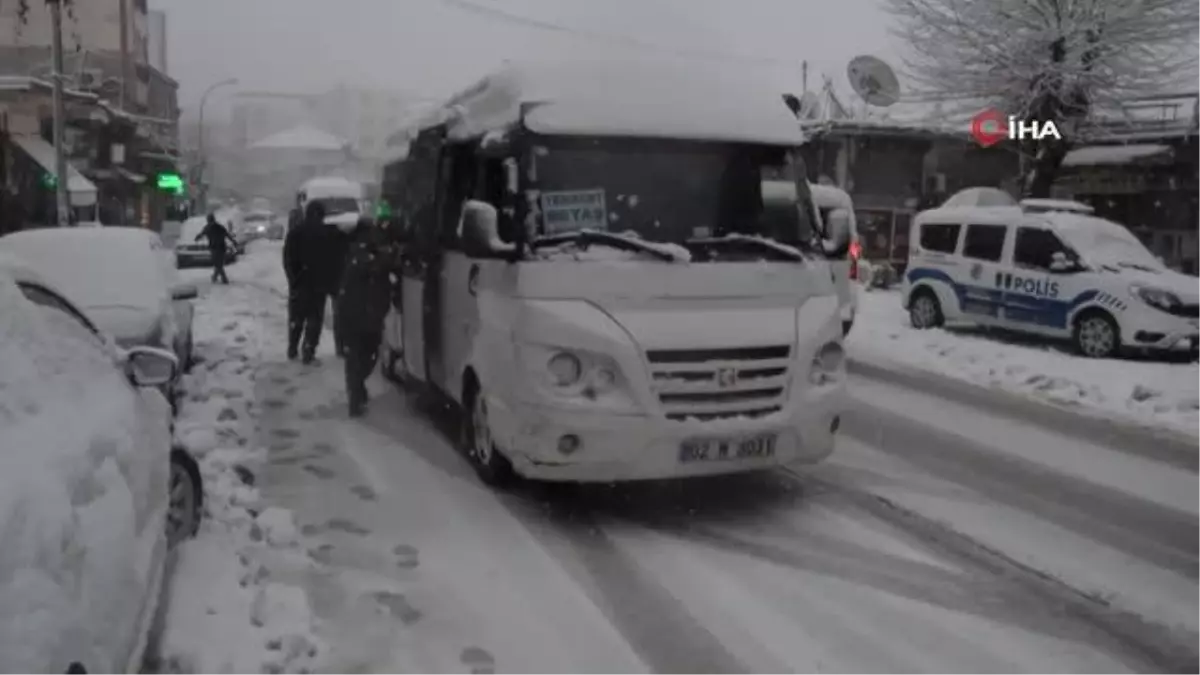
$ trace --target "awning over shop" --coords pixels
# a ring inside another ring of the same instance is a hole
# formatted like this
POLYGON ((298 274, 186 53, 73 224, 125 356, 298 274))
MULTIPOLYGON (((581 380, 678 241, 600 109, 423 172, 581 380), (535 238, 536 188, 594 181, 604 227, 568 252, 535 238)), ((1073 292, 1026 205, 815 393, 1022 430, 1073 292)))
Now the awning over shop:
MULTIPOLYGON (((55 148, 40 137, 24 135, 14 135, 13 140, 22 150, 51 176, 58 177, 55 168, 55 148)), ((97 203, 97 187, 68 162, 67 167, 68 178, 67 187, 71 206, 91 206, 97 203)))
POLYGON ((1156 144, 1130 144, 1123 145, 1087 146, 1070 151, 1063 160, 1063 167, 1099 166, 1106 165, 1110 166, 1130 164, 1140 160, 1157 159, 1169 159, 1172 152, 1171 146, 1156 144))

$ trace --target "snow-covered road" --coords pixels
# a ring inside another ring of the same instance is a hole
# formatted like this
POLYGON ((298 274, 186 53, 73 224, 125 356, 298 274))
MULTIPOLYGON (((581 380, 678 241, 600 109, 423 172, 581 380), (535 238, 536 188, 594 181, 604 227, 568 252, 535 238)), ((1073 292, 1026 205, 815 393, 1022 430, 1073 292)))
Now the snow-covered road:
POLYGON ((878 381, 854 380, 855 407, 844 423, 845 436, 829 463, 808 469, 712 480, 580 488, 528 485, 502 495, 483 487, 450 444, 453 421, 383 381, 374 381, 371 413, 361 421, 346 418, 340 362, 326 354, 322 365, 307 368, 283 359, 284 304, 279 293, 278 247, 263 243, 230 270, 233 286, 204 287, 196 335, 204 361, 193 376, 179 436, 202 456, 214 515, 199 539, 183 548, 158 649, 166 667, 204 671, 471 672, 1159 671, 1197 669, 1197 484, 1195 468, 1154 458, 1135 447, 1103 447, 1057 430, 878 381))

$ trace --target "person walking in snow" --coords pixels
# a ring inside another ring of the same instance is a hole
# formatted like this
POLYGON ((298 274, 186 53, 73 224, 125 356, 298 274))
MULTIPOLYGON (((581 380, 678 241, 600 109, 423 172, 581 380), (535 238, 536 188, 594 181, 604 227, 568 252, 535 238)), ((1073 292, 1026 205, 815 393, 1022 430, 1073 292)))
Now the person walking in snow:
POLYGON ((225 270, 225 264, 228 251, 226 242, 231 243, 236 251, 239 245, 228 230, 216 219, 215 214, 210 213, 205 226, 196 237, 195 241, 206 239, 213 266, 212 282, 226 284, 230 283, 225 270))
POLYGON ((391 300, 391 272, 398 253, 386 235, 384 225, 374 225, 368 218, 362 218, 349 236, 349 246, 339 291, 335 303, 336 309, 335 320, 345 348, 344 365, 350 417, 359 417, 365 413, 368 396, 365 382, 375 368, 385 320, 391 300))
POLYGON ((283 263, 288 282, 288 339, 287 356, 290 361, 302 355, 303 363, 313 363, 323 325, 327 286, 323 282, 319 270, 322 254, 325 208, 318 202, 311 202, 306 205, 304 218, 290 227, 286 235, 283 250, 283 263))

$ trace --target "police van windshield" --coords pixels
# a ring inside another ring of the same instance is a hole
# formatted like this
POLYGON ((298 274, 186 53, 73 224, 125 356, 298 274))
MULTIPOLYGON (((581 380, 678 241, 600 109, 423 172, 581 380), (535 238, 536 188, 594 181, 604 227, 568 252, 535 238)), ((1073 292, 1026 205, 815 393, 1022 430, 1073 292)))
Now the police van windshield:
POLYGON ((531 175, 540 193, 539 236, 553 236, 581 230, 597 230, 637 236, 645 240, 686 245, 691 241, 739 235, 765 238, 802 249, 811 246, 814 230, 811 203, 804 180, 799 180, 807 208, 797 209, 794 204, 763 203, 762 184, 763 180, 791 180, 804 174, 804 163, 791 148, 681 140, 565 137, 539 137, 532 146, 531 175))
POLYGON ((1163 263, 1152 255, 1137 237, 1120 225, 1103 219, 1086 216, 1070 216, 1072 223, 1069 227, 1058 228, 1059 234, 1087 263, 1098 266, 1137 269, 1148 271, 1158 271, 1166 269, 1163 263))

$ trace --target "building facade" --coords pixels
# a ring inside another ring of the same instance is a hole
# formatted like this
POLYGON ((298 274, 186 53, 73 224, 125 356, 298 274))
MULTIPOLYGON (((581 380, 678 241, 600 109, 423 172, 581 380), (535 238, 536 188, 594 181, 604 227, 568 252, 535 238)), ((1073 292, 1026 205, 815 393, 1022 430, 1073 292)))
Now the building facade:
MULTIPOLYGON (((159 227, 175 198, 156 189, 157 175, 178 172, 178 83, 150 61, 152 28, 159 27, 159 48, 166 52, 165 16, 151 21, 145 0, 92 0, 69 2, 63 16, 64 74, 70 101, 65 148, 71 166, 98 188, 97 208, 70 214, 77 220, 98 220, 102 223, 159 227)), ((52 80, 51 51, 51 20, 45 2, 29 2, 23 18, 16 2, 0 2, 0 75, 12 83, 0 104, 7 118, 0 132, 9 136, 11 152, 52 141, 52 113, 43 84, 52 80)), ((55 216, 39 206, 47 201, 43 195, 21 195, 30 204, 28 215, 35 222, 53 222, 55 216)), ((10 171, 7 188, 28 191, 38 181, 17 181, 10 171)))

